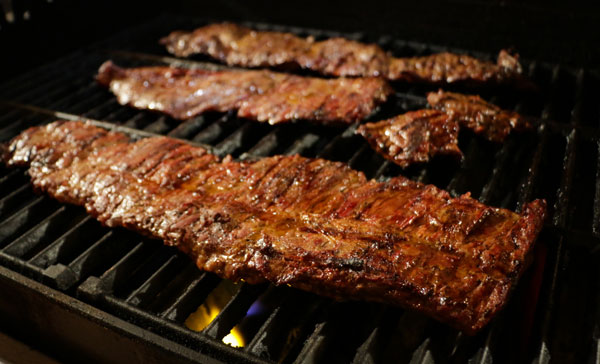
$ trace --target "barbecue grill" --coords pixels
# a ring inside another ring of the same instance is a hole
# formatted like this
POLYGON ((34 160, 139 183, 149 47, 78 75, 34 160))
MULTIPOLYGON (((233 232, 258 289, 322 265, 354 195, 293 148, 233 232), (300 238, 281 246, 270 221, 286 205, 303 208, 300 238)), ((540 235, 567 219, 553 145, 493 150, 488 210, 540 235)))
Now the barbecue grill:
MULTIPOLYGON (((423 363, 444 362, 575 362, 600 363, 600 110, 597 104, 600 75, 594 70, 568 67, 525 58, 524 73, 540 87, 537 93, 516 93, 510 90, 477 90, 482 96, 503 107, 537 118, 535 132, 511 136, 499 146, 462 131, 459 143, 466 156, 459 163, 440 160, 403 170, 376 154, 354 131, 356 125, 344 129, 316 125, 301 121, 285 125, 271 126, 237 118, 233 113, 210 113, 182 122, 147 111, 139 111, 118 104, 114 97, 92 79, 101 63, 110 58, 123 65, 174 64, 186 67, 207 67, 202 56, 186 62, 169 58, 156 41, 174 29, 192 29, 210 21, 166 14, 114 37, 76 51, 0 84, 0 141, 6 141, 28 127, 62 118, 85 118, 107 122, 136 138, 161 134, 211 146, 214 153, 244 159, 280 154, 296 154, 345 162, 370 177, 382 180, 401 174, 460 195, 467 192, 486 204, 518 210, 522 204, 535 198, 546 198, 550 215, 535 247, 533 263, 517 286, 506 308, 488 327, 474 337, 466 335, 419 314, 380 304, 357 302, 338 302, 287 287, 233 283, 198 270, 184 254, 131 232, 103 227, 78 207, 63 205, 46 196, 35 194, 23 170, 0 169, 0 328, 63 360, 118 362, 362 363, 399 362, 423 363), (209 317, 192 330, 205 311, 209 317)), ((377 43, 397 56, 412 56, 450 50, 492 60, 493 54, 477 53, 366 33, 349 34, 261 23, 243 23, 258 29, 285 31, 321 39, 336 36, 377 43)), ((393 97, 368 119, 377 120, 425 106, 424 93, 433 88, 397 83, 393 97)))

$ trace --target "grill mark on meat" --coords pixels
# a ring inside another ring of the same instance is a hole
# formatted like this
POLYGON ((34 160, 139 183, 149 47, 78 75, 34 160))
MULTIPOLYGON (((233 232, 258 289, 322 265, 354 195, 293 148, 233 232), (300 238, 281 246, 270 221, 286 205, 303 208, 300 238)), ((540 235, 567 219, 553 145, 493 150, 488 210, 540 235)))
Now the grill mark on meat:
POLYGON ((169 52, 179 57, 188 57, 195 54, 206 54, 231 66, 254 67, 273 67, 294 65, 298 67, 333 76, 381 76, 391 80, 435 84, 466 83, 470 84, 493 83, 508 83, 525 84, 521 66, 516 55, 511 54, 505 50, 500 51, 496 63, 484 61, 465 55, 452 54, 447 52, 419 57, 394 58, 375 44, 366 44, 338 37, 316 42, 312 37, 303 38, 287 33, 267 31, 257 31, 231 23, 220 23, 201 27, 191 32, 175 31, 159 41, 169 52))
POLYGON ((424 109, 424 110, 413 111, 382 121, 363 124, 355 132, 365 137, 373 149, 377 151, 387 159, 403 167, 416 163, 428 161, 432 157, 441 154, 462 157, 462 153, 458 147, 458 123, 447 114, 441 111, 424 109))
POLYGON ((153 148, 144 155, 140 152, 139 155, 144 157, 140 159, 140 164, 135 168, 133 170, 134 173, 139 173, 142 177, 149 174, 162 163, 165 159, 169 157, 171 151, 179 147, 178 145, 170 143, 165 143, 164 148, 159 147, 157 151, 156 145, 151 147, 153 148))
POLYGON ((466 196, 451 198, 447 192, 398 177, 383 183, 368 180, 342 163, 308 159, 298 156, 266 158, 251 162, 233 162, 230 157, 222 160, 184 142, 164 137, 152 138, 131 142, 126 136, 79 122, 64 122, 28 129, 12 141, 5 156, 6 165, 28 165, 34 187, 61 201, 80 205, 107 226, 122 226, 163 241, 189 255, 200 268, 234 280, 243 279, 250 283, 269 281, 275 284, 285 284, 338 299, 361 299, 395 304, 422 312, 469 333, 474 333, 483 327, 506 302, 508 293, 527 265, 533 243, 541 227, 545 211, 545 202, 538 200, 525 205, 522 214, 486 206, 466 196), (62 167, 39 165, 39 157, 58 162, 64 153, 74 153, 79 157, 66 160, 62 167), (162 161, 150 169, 141 161, 143 157, 158 158, 162 161), (255 182, 261 172, 265 177, 256 189, 249 189, 255 182), (103 134, 91 143, 81 143, 87 136, 92 140, 98 133, 103 134), (260 187, 268 187, 274 194, 265 194, 260 187), (184 167, 187 179, 177 178, 184 167))
POLYGON ((112 90, 121 104, 128 104, 139 109, 147 109, 159 111, 178 119, 184 120, 208 111, 216 111, 223 112, 237 110, 237 116, 274 124, 301 119, 310 120, 327 124, 347 124, 364 119, 372 113, 377 105, 385 101, 392 90, 384 80, 376 78, 356 78, 322 79, 311 77, 304 77, 267 71, 216 71, 181 69, 169 67, 146 67, 123 69, 108 61, 100 67, 96 81, 112 90))

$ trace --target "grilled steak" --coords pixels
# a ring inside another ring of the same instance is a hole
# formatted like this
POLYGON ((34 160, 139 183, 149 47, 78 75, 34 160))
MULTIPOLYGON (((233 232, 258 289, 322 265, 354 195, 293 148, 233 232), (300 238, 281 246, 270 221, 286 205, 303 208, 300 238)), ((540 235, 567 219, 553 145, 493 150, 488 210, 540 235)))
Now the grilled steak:
POLYGON ((287 33, 264 31, 257 31, 231 23, 219 23, 199 28, 191 32, 176 31, 160 40, 170 53, 184 58, 196 54, 205 54, 231 65, 247 67, 263 67, 287 65, 294 65, 327 75, 340 76, 380 76, 393 80, 439 84, 460 82, 473 83, 500 83, 520 81, 522 70, 517 57, 505 51, 500 52, 497 63, 482 61, 469 56, 446 53, 435 54, 430 56, 406 58, 395 58, 389 55, 378 46, 373 44, 366 44, 341 38, 333 38, 318 42, 311 37, 303 38, 287 33))
POLYGON ((462 153, 457 145, 459 128, 468 128, 494 142, 502 142, 513 129, 520 131, 531 129, 531 123, 524 117, 515 112, 500 109, 499 107, 485 101, 478 96, 447 92, 440 90, 436 93, 428 93, 427 98, 428 102, 435 109, 425 109, 414 111, 385 120, 361 125, 356 132, 366 138, 369 143, 378 153, 402 167, 406 167, 414 163, 425 162, 435 155, 441 154, 462 157, 462 153))
POLYGON ((392 80, 399 80, 411 82, 438 84, 462 82, 471 84, 482 83, 499 83, 512 82, 523 83, 521 75, 522 70, 517 56, 502 50, 498 56, 497 63, 486 62, 466 55, 459 55, 446 52, 427 56, 406 58, 390 58, 388 78, 392 80))
POLYGON ((411 112, 378 122, 363 124, 357 129, 357 133, 365 137, 371 146, 378 152, 386 158, 401 166, 406 167, 414 163, 425 162, 435 155, 440 154, 448 154, 461 157, 462 153, 458 147, 457 142, 459 127, 458 123, 447 114, 441 111, 425 109, 411 112))
POLYGON ((382 183, 368 180, 342 163, 296 156, 276 156, 251 162, 237 162, 228 157, 222 160, 203 149, 166 137, 148 138, 133 142, 124 134, 111 132, 80 122, 56 122, 45 126, 30 128, 11 141, 3 159, 8 166, 28 166, 34 187, 63 202, 85 206, 88 212, 108 226, 123 226, 164 241, 188 254, 200 268, 234 280, 243 279, 250 283, 266 281, 295 287, 339 299, 362 299, 395 304, 422 312, 467 332, 474 333, 488 323, 506 302, 509 292, 527 265, 532 247, 543 221, 546 202, 537 200, 525 205, 521 214, 484 205, 466 195, 452 199, 446 191, 398 177, 382 183))
POLYGON ((472 129, 475 133, 484 135, 489 140, 499 142, 503 141, 513 129, 520 131, 531 129, 532 125, 526 118, 513 111, 504 110, 495 105, 485 101, 478 96, 474 95, 467 95, 439 90, 437 93, 429 93, 427 96, 428 103, 435 109, 440 110, 445 112, 460 123, 461 127, 472 129))
POLYGON ((166 67, 148 67, 125 69, 119 67, 108 61, 102 65, 97 76, 98 82, 107 87, 116 95, 121 104, 129 104, 135 108, 158 110, 178 119, 186 119, 207 111, 222 111, 237 110, 238 116, 274 124, 299 119, 306 119, 332 124, 348 124, 365 118, 372 113, 376 105, 386 100, 390 90, 385 81, 377 78, 343 78, 330 80, 292 75, 267 71, 240 71, 236 70, 220 71, 195 70, 166 67))

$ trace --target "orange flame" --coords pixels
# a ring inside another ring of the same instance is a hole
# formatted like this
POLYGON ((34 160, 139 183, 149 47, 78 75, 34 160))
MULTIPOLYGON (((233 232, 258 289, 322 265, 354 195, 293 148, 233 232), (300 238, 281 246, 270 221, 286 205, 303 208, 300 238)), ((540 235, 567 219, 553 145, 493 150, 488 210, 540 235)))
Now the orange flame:
MULTIPOLYGON (((217 316, 240 287, 229 280, 223 280, 207 297, 202 305, 185 320, 185 325, 192 330, 197 331, 201 331, 207 327, 217 316)), ((221 341, 233 347, 243 347, 245 343, 243 336, 238 328, 234 327, 221 341)))

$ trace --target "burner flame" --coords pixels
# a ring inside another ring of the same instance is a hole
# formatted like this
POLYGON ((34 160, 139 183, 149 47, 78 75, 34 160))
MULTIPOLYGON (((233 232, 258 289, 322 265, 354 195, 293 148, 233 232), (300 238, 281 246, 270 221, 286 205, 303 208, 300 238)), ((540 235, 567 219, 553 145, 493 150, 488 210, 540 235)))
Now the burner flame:
MULTIPOLYGON (((202 331, 215 319, 228 302, 235 294, 240 287, 228 280, 223 280, 207 297, 201 306, 186 319, 185 324, 189 329, 196 331, 202 331)), ((225 343, 233 347, 244 347, 245 341, 241 332, 236 326, 221 340, 225 343)))

